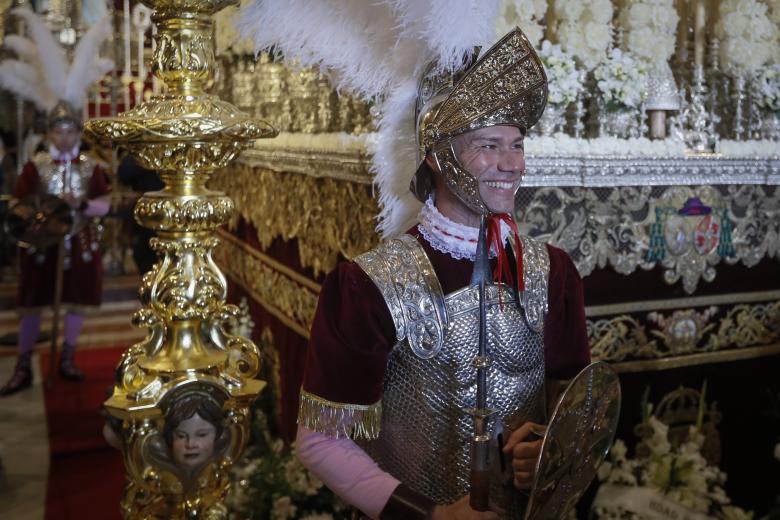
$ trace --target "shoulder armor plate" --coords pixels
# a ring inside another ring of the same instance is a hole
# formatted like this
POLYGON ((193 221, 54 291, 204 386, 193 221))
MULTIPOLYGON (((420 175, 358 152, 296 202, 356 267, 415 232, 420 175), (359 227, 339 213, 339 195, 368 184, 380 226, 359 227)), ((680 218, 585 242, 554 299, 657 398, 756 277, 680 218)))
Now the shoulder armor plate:
POLYGON ((409 235, 403 235, 380 244, 374 249, 355 258, 355 262, 363 269, 379 289, 395 324, 398 343, 406 338, 413 352, 420 358, 426 359, 436 356, 442 347, 447 326, 447 319, 442 288, 427 255, 415 238, 409 235))
POLYGON ((544 326, 544 320, 548 310, 548 285, 550 265, 549 253, 544 243, 526 236, 520 236, 523 259, 523 272, 525 289, 521 296, 521 304, 529 327, 536 332, 542 331, 544 326))

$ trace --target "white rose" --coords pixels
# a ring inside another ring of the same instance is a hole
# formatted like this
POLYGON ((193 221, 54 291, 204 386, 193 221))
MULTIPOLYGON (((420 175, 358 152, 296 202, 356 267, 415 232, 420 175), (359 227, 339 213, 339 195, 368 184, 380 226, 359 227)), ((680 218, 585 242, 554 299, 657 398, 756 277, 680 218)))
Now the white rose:
POLYGON ((530 0, 533 6, 533 10, 534 16, 537 20, 544 18, 546 14, 548 5, 547 0, 530 0))
POLYGON ((526 22, 524 25, 520 25, 521 29, 523 30, 530 42, 536 48, 542 39, 544 35, 544 28, 540 24, 533 22, 526 22))
POLYGON ((596 22, 591 22, 586 25, 585 33, 590 36, 591 46, 593 49, 597 49, 601 54, 606 50, 607 44, 611 39, 611 35, 609 26, 596 22))
POLYGON ((635 3, 629 7, 629 12, 628 19, 632 26, 637 27, 645 24, 652 16, 652 11, 649 5, 639 3, 635 3))
POLYGON ((736 12, 731 12, 722 17, 722 25, 725 31, 731 34, 743 34, 749 26, 748 18, 736 12))
POLYGON ((554 10, 556 15, 559 20, 577 20, 582 14, 584 10, 584 3, 576 0, 555 0, 554 10))
POLYGON ((644 27, 630 32, 627 38, 628 48, 639 57, 652 62, 666 60, 666 56, 659 56, 656 50, 658 39, 656 34, 648 28, 644 27))
POLYGON ((760 40, 766 40, 773 39, 776 35, 777 29, 766 16, 754 18, 754 22, 751 28, 750 35, 753 39, 760 40))
POLYGON ((611 453, 615 458, 617 460, 625 459, 627 452, 627 448, 625 444, 622 439, 616 439, 611 449, 611 453))
POLYGON ((272 513, 272 520, 286 520, 294 517, 297 507, 292 504, 290 497, 284 496, 276 499, 273 504, 272 513))
POLYGON ((660 6, 654 10, 653 17, 653 21, 660 27, 665 29, 668 34, 675 34, 677 24, 679 20, 679 17, 675 9, 671 6, 660 7, 660 6))
POLYGON ((592 0, 590 9, 594 20, 597 20, 605 23, 611 21, 613 14, 613 6, 611 0, 592 0))

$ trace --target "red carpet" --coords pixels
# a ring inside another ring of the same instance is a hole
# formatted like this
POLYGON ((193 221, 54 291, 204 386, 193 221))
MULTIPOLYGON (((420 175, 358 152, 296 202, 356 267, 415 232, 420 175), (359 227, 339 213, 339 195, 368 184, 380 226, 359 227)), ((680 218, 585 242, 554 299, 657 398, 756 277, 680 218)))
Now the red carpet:
MULTIPOLYGON (((120 519, 119 504, 124 485, 124 468, 120 452, 108 446, 102 436, 103 420, 100 414, 101 407, 113 383, 114 369, 124 348, 90 348, 77 351, 76 360, 79 367, 85 372, 86 380, 80 383, 74 383, 58 379, 52 388, 44 391, 50 450, 51 454, 46 503, 46 519, 58 520, 81 519, 120 519)), ((48 375, 49 354, 44 352, 41 356, 41 367, 44 380, 48 375)))

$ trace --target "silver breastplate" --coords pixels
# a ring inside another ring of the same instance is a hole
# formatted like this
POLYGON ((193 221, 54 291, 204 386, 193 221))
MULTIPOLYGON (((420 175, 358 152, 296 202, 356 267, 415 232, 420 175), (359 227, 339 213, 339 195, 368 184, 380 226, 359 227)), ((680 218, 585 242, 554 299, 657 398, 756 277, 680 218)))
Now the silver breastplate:
MULTIPOLYGON (((384 469, 413 489, 442 504, 450 503, 468 493, 473 418, 466 411, 476 405, 476 369, 471 365, 478 348, 478 289, 468 286, 444 297, 429 260, 415 239, 407 235, 387 242, 355 260, 379 288, 394 319, 399 340, 392 353, 386 371, 382 401, 383 413, 379 437, 366 446, 384 469)), ((527 420, 544 422, 544 361, 543 320, 547 305, 548 256, 544 244, 523 237, 524 274, 527 289, 522 300, 523 308, 518 308, 511 292, 503 285, 488 286, 486 294, 489 306, 487 314, 488 354, 493 362, 488 375, 488 407, 496 411, 496 421, 515 427, 527 420)))
POLYGON ((32 160, 38 172, 40 181, 40 190, 44 193, 62 197, 63 193, 70 193, 79 198, 86 198, 90 178, 96 165, 95 161, 84 155, 80 156, 79 162, 59 163, 52 160, 51 155, 43 151, 35 155, 32 160))

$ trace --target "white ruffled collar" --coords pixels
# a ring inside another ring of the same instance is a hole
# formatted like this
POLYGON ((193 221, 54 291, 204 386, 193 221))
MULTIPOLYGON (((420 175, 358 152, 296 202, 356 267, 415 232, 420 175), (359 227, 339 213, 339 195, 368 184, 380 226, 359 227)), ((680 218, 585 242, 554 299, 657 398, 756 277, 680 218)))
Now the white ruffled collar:
MULTIPOLYGON (((475 260, 479 228, 467 226, 453 221, 442 214, 434 205, 433 198, 429 197, 421 209, 418 217, 419 221, 418 230, 433 248, 449 255, 455 259, 462 259, 475 260)), ((502 220, 501 225, 501 241, 505 243, 510 233, 510 227, 502 220)), ((489 253, 491 258, 497 255, 491 246, 489 253)))

